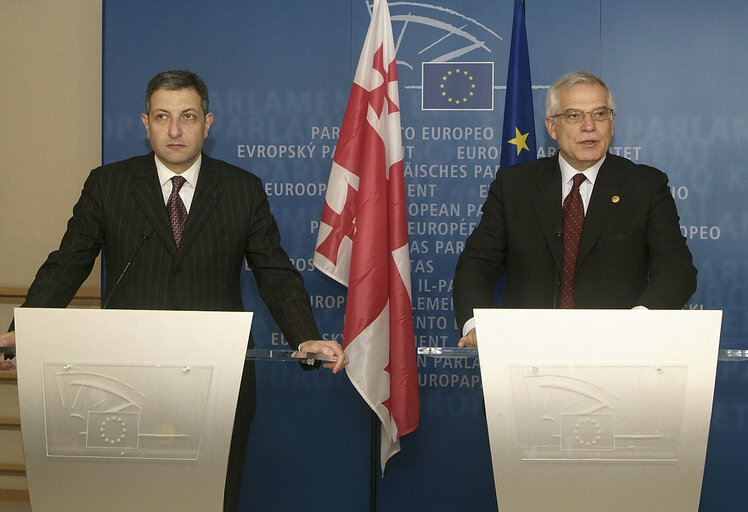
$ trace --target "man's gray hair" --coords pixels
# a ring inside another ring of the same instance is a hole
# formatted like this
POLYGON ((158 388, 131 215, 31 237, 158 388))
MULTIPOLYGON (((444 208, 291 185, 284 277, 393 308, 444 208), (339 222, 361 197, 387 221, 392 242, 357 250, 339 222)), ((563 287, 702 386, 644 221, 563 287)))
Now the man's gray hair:
POLYGON ((575 71, 566 74, 555 81, 550 87, 547 94, 546 103, 546 117, 550 117, 560 113, 560 105, 559 92, 563 89, 571 87, 578 84, 596 84, 601 86, 607 93, 607 107, 615 111, 615 103, 611 91, 602 79, 591 73, 580 71, 575 71))

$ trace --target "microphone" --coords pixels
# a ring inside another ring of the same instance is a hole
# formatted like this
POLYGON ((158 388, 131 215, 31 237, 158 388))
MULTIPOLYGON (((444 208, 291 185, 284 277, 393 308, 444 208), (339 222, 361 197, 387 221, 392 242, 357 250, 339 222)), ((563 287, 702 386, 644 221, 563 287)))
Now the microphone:
POLYGON ((141 235, 141 238, 132 257, 130 259, 126 264, 123 270, 109 292, 109 293, 102 305, 102 309, 106 309, 109 302, 118 286, 130 267, 133 262, 141 250, 146 240, 150 239, 151 233, 149 232, 141 235))
MULTIPOLYGON (((560 267, 556 264, 553 287, 554 291, 553 296, 553 309, 558 309, 559 294, 562 278, 562 271, 560 267)), ((563 258, 563 227, 559 227, 554 233, 554 237, 561 245, 561 255, 563 258)))

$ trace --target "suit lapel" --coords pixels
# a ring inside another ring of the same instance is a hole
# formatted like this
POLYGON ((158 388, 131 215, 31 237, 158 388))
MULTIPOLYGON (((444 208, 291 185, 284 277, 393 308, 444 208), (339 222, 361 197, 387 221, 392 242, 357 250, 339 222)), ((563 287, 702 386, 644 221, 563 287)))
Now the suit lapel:
POLYGON ((179 252, 183 253, 194 243, 206 222, 216 208, 220 194, 220 180, 218 176, 218 170, 215 165, 214 161, 203 154, 200 172, 197 185, 185 226, 179 252))
POLYGON ((154 230, 155 235, 169 250, 172 254, 176 254, 176 248, 172 231, 158 178, 153 153, 132 170, 135 175, 135 198, 154 230))
POLYGON ((557 268, 561 266, 561 239, 560 235, 562 228, 561 197, 561 175, 557 157, 549 160, 547 165, 540 169, 536 182, 537 189, 535 194, 531 196, 532 203, 539 220, 543 234, 555 261, 557 268))
POLYGON ((591 197, 584 223, 580 244, 577 262, 577 267, 584 260, 598 240, 603 231, 618 208, 618 201, 614 200, 615 196, 620 198, 622 188, 623 174, 617 171, 613 158, 608 155, 598 174, 591 197))

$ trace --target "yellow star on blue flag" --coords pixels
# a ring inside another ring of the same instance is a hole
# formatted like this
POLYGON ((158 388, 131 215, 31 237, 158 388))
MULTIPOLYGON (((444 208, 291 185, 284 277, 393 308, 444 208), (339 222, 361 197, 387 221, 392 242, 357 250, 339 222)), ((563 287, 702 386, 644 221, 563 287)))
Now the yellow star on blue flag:
POLYGON ((527 144, 527 139, 530 133, 529 132, 522 134, 517 126, 515 128, 515 137, 507 141, 508 143, 516 146, 516 155, 519 156, 522 150, 531 151, 527 144))
POLYGON ((502 145, 500 161, 500 167, 536 160, 537 151, 535 136, 534 113, 528 49, 523 6, 521 0, 515 0, 514 13, 504 114, 502 145), (520 126, 526 129, 526 133, 520 132, 520 126))

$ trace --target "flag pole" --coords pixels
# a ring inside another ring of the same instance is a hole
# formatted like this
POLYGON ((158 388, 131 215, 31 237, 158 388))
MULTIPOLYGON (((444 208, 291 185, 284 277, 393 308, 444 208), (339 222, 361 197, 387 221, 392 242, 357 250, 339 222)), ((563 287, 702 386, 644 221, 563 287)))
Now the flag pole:
POLYGON ((377 434, 379 422, 379 418, 373 410, 370 410, 371 425, 370 454, 370 512, 376 512, 377 496, 377 456, 378 452, 377 439, 377 434))

